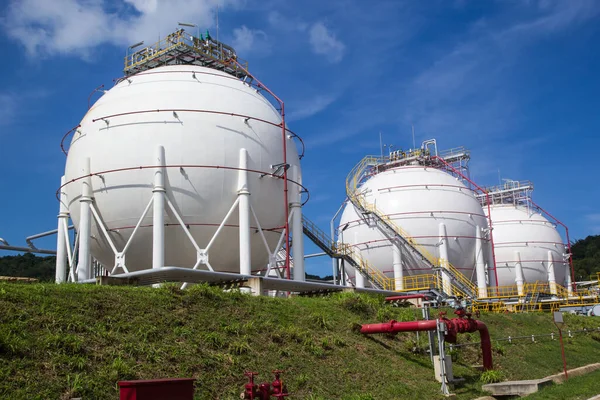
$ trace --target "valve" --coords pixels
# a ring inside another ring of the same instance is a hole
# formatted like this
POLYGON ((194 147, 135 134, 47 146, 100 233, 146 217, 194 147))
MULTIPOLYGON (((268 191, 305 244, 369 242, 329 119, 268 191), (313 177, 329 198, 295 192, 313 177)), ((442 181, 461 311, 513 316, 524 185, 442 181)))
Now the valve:
POLYGON ((255 372, 246 371, 244 376, 248 376, 249 382, 245 384, 244 391, 240 395, 241 400, 270 400, 273 396, 277 399, 281 400, 285 397, 289 396, 287 389, 280 378, 280 374, 284 371, 278 370, 271 371, 275 374, 275 379, 272 383, 266 382, 258 384, 254 383, 254 377, 258 374, 255 372))
POLYGON ((275 380, 271 383, 272 389, 272 395, 277 399, 283 399, 283 398, 288 396, 288 393, 287 388, 283 383, 283 382, 280 378, 280 376, 283 371, 279 370, 273 370, 275 371, 271 371, 275 374, 275 380))
POLYGON ((249 381, 244 387, 244 392, 240 396, 241 399, 253 400, 258 399, 258 386, 254 382, 254 376, 259 374, 255 372, 247 371, 243 374, 248 377, 249 381))

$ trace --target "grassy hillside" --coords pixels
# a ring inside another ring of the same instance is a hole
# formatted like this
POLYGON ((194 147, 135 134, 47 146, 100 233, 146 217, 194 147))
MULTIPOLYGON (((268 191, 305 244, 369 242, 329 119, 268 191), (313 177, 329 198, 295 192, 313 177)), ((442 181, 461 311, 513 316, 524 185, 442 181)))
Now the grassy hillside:
MULTIPOLYGON (((270 371, 277 368, 287 370, 283 376, 294 399, 439 399, 439 385, 434 379, 429 357, 422 352, 425 334, 417 344, 415 334, 367 337, 356 332, 357 324, 395 319, 414 320, 421 311, 384 306, 381 297, 340 294, 328 297, 279 299, 246 296, 236 292, 224 293, 215 288, 197 286, 183 292, 170 285, 160 289, 40 284, 0 284, 0 399, 64 399, 81 396, 85 399, 117 399, 117 380, 175 377, 196 377, 198 399, 237 399, 245 383, 244 370, 260 372, 259 380, 273 380, 270 371)), ((508 379, 533 378, 561 371, 559 343, 548 338, 539 343, 495 344, 495 363, 508 379)), ((480 319, 489 324, 492 338, 530 334, 549 333, 553 328, 549 315, 482 315, 480 319)), ((470 366, 480 361, 478 346, 468 346, 456 352, 455 374, 466 379, 465 385, 454 390, 460 398, 471 399, 480 394, 479 372, 470 366)), ((569 367, 600 361, 600 343, 586 333, 565 341, 569 367)), ((600 326, 600 319, 568 316, 567 323, 573 329, 600 326)), ((461 341, 478 341, 478 334, 462 335, 461 341)))
POLYGON ((590 398, 590 393, 600 394, 600 371, 597 371, 581 376, 570 378, 564 383, 560 385, 552 385, 544 388, 538 392, 526 397, 529 400, 562 400, 566 399, 573 400, 586 400, 590 398))

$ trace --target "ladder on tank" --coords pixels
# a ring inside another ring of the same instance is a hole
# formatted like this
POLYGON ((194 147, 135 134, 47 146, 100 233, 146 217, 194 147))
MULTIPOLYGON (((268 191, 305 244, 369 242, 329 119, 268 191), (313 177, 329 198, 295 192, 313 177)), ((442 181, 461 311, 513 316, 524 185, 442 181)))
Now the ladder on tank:
POLYGON ((333 258, 341 259, 348 263, 355 268, 358 273, 365 277, 371 284, 375 288, 386 290, 394 290, 394 284, 392 279, 387 277, 380 271, 372 266, 350 245, 343 243, 336 243, 323 231, 315 224, 303 215, 302 219, 303 225, 303 233, 324 252, 329 256, 333 258))
MULTIPOLYGON (((347 197, 353 205, 360 213, 367 223, 369 218, 381 232, 391 241, 398 241, 402 244, 434 271, 446 273, 453 284, 451 289, 454 295, 474 299, 477 297, 477 289, 475 285, 449 262, 434 256, 423 246, 419 244, 405 231, 387 216, 377 209, 375 205, 366 201, 364 194, 359 191, 359 187, 363 180, 371 175, 373 168, 377 166, 377 158, 368 156, 353 168, 347 178, 346 183, 346 187, 347 197)), ((450 289, 441 287, 443 291, 450 289)))

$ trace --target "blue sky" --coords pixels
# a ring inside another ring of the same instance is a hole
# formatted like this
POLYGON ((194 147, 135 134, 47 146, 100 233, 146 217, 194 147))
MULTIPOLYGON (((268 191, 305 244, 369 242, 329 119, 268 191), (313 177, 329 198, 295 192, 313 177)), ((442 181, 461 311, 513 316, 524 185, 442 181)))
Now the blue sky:
MULTIPOLYGON (((285 101, 290 127, 304 138, 307 148, 303 164, 304 181, 311 191, 311 198, 304 213, 325 228, 343 199, 345 174, 366 154, 379 154, 379 131, 385 143, 407 148, 412 144, 411 123, 415 126, 416 142, 435 137, 441 149, 464 145, 472 151, 471 175, 481 185, 497 184, 499 169, 502 177, 535 182, 534 200, 570 226, 572 240, 600 232, 600 221, 597 149, 600 142, 600 2, 593 0, 412 0, 346 1, 230 0, 8 0, 0 5, 0 46, 3 51, 0 79, 0 178, 0 236, 15 244, 23 244, 27 235, 55 228, 58 206, 55 196, 65 159, 58 146, 64 133, 77 124, 85 112, 90 92, 99 85, 112 86, 112 80, 120 76, 126 46, 144 39, 147 43, 177 28, 177 21, 194 23, 215 32, 215 9, 219 2, 220 39, 235 46, 241 58, 248 59, 250 70, 285 101)), ((330 264, 329 259, 311 259, 307 272, 327 274, 330 264)), ((54 247, 53 239, 42 243, 54 247)))

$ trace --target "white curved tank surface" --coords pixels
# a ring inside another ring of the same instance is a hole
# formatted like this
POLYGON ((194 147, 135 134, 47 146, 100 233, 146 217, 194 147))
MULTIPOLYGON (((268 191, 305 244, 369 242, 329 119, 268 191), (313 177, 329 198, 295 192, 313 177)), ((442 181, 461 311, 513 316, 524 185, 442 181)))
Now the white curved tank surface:
MULTIPOLYGON (((201 249, 209 242, 238 196, 238 179, 241 149, 247 149, 247 159, 249 198, 271 249, 275 247, 285 220, 283 180, 261 173, 273 173, 275 165, 283 163, 282 129, 280 113, 253 87, 226 73, 198 66, 165 66, 148 70, 124 79, 100 98, 86 114, 73 138, 68 155, 65 174, 68 208, 75 225, 79 225, 82 179, 70 182, 84 175, 86 159, 90 160, 92 179, 94 204, 119 250, 123 249, 152 196, 155 169, 140 169, 135 167, 158 165, 156 147, 164 146, 166 170, 165 179, 166 197, 171 201, 201 249), (249 119, 231 114, 238 114, 254 117, 249 119)), ((165 206, 165 266, 191 267, 197 262, 197 252, 169 207, 165 206)), ((238 213, 236 209, 211 247, 210 263, 216 271, 239 271, 238 213)), ((128 271, 152 268, 152 209, 149 210, 125 255, 128 271)), ((115 264, 115 257, 98 224, 92 221, 91 255, 107 267, 115 264)), ((251 264, 253 270, 265 268, 269 256, 251 216, 251 264)), ((299 171, 299 156, 293 140, 287 136, 287 164, 299 171)))
POLYGON ((567 262, 564 257, 565 247, 561 237, 554 225, 539 213, 531 211, 527 207, 508 204, 490 205, 498 280, 500 286, 515 285, 516 281, 517 252, 519 253, 523 274, 524 282, 533 283, 537 281, 548 282, 549 254, 550 251, 554 264, 554 273, 557 284, 564 285, 567 262))
MULTIPOLYGON (((440 224, 445 225, 447 235, 448 253, 448 260, 467 277, 472 280, 477 280, 474 271, 476 260, 476 235, 477 227, 483 230, 488 226, 486 217, 474 193, 459 180, 439 169, 421 166, 406 166, 388 170, 371 177, 358 189, 366 194, 366 201, 376 206, 379 211, 386 215, 435 257, 440 257, 440 224)), ((393 277, 393 249, 390 242, 377 227, 371 227, 358 215, 354 206, 348 203, 343 212, 338 230, 338 239, 361 250, 362 256, 389 277, 393 277)), ((413 257, 407 250, 402 250, 403 275, 429 274, 432 270, 420 260, 413 257)), ((485 245, 483 257, 487 260, 489 246, 485 245)))

